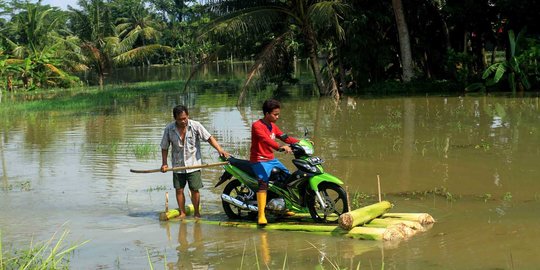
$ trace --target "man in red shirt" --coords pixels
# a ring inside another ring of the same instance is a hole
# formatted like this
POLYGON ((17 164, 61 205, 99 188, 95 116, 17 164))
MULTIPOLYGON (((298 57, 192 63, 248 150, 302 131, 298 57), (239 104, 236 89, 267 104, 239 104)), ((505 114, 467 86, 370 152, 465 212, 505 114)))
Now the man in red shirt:
POLYGON ((258 179, 259 189, 257 193, 258 213, 258 225, 266 225, 267 223, 264 211, 266 206, 266 192, 268 188, 268 183, 271 171, 276 167, 281 169, 288 173, 287 168, 278 160, 274 156, 273 151, 283 151, 287 153, 292 153, 291 148, 287 145, 280 146, 274 139, 277 138, 288 144, 297 143, 298 139, 289 136, 281 131, 275 123, 279 118, 280 112, 280 104, 278 100, 270 99, 264 102, 262 106, 264 117, 258 120, 252 124, 251 136, 250 161, 252 164, 252 168, 258 179))

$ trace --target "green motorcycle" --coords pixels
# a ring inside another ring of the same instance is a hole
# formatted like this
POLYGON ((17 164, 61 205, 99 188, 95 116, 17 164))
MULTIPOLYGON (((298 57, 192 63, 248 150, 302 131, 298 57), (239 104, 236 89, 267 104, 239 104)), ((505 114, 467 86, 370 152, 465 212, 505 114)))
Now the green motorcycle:
MULTIPOLYGON (((340 215, 347 211, 349 203, 345 191, 342 187, 343 183, 340 179, 324 171, 322 164, 324 162, 320 157, 313 156, 314 148, 312 141, 304 139, 290 145, 295 158, 292 161, 297 170, 291 174, 276 168, 272 170, 268 185, 266 212, 278 216, 284 216, 287 212, 308 213, 317 222, 337 222, 340 215)), ((257 179, 251 168, 250 161, 230 157, 226 160, 230 163, 224 166, 225 170, 215 188, 228 181, 221 196, 223 208, 227 216, 231 219, 255 218, 258 210, 256 196, 258 185, 257 179)))

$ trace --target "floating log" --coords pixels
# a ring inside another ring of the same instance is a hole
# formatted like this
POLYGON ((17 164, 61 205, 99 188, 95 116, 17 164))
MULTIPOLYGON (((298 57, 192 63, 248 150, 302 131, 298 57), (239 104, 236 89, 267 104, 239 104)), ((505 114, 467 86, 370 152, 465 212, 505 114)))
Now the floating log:
POLYGON ((419 231, 425 231, 425 229, 419 222, 415 221, 398 219, 386 218, 376 218, 365 224, 362 226, 371 227, 376 227, 383 228, 398 224, 402 224, 414 230, 419 231))
POLYGON ((425 225, 435 223, 435 219, 430 215, 426 213, 385 213, 380 217, 384 219, 389 218, 401 220, 405 220, 414 221, 420 223, 421 225, 425 225))
POLYGON ((388 211, 392 206, 391 202, 385 201, 377 203, 364 207, 342 214, 338 219, 339 225, 342 229, 349 230, 357 226, 361 225, 370 221, 382 215, 388 211))
MULTIPOLYGON (((195 222, 214 225, 251 229, 290 231, 305 232, 323 235, 338 236, 366 240, 378 240, 387 243, 396 243, 400 240, 408 238, 419 232, 429 229, 435 221, 429 214, 421 213, 390 213, 378 214, 372 211, 366 211, 373 215, 381 217, 371 219, 367 222, 364 222, 362 226, 355 226, 349 230, 344 229, 337 225, 316 223, 312 222, 309 214, 305 213, 297 213, 297 215, 290 217, 282 217, 269 223, 265 226, 258 226, 255 221, 220 221, 222 214, 218 213, 211 214, 207 213, 203 219, 180 219, 178 210, 174 209, 161 213, 160 220, 166 220, 184 222, 195 222)), ((391 206, 388 202, 384 201, 380 203, 366 207, 367 209, 380 207, 383 212, 388 210, 391 206)), ((193 213, 193 205, 185 205, 189 215, 193 213)))
POLYGON ((399 228, 391 226, 387 228, 363 227, 355 227, 350 230, 344 230, 338 226, 326 225, 298 224, 280 223, 269 224, 265 226, 259 226, 252 222, 248 223, 242 222, 226 221, 228 222, 219 222, 220 226, 230 227, 245 228, 270 230, 291 231, 295 231, 306 232, 329 235, 342 235, 351 238, 369 240, 378 240, 391 241, 404 239, 406 236, 399 228))

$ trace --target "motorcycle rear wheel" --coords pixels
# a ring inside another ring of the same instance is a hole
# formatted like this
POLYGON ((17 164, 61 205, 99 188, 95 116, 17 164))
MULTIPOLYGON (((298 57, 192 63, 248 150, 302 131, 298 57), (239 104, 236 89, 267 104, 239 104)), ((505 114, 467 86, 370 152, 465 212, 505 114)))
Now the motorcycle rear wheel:
MULTIPOLYGON (((236 179, 234 179, 228 183, 224 189, 222 193, 244 202, 247 200, 249 201, 256 200, 255 196, 254 198, 255 193, 246 186, 242 185, 240 181, 236 179)), ((242 209, 225 201, 222 200, 222 205, 225 213, 229 219, 254 219, 258 213, 247 210, 242 209)))
POLYGON ((345 190, 340 186, 333 183, 324 182, 318 185, 319 192, 327 208, 322 208, 320 203, 316 195, 313 191, 308 192, 307 201, 307 206, 309 210, 311 217, 317 222, 321 223, 325 222, 329 223, 333 223, 337 222, 340 215, 348 211, 348 202, 345 190))

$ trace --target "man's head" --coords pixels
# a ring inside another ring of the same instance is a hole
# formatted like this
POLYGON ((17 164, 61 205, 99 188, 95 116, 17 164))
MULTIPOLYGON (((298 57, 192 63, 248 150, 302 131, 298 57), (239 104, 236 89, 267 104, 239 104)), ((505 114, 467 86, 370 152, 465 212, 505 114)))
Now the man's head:
POLYGON ((177 125, 180 127, 185 127, 187 124, 189 115, 187 107, 183 105, 178 105, 173 108, 173 116, 175 120, 177 125))
POLYGON ((280 102, 274 99, 268 99, 263 103, 262 110, 263 108, 264 119, 268 122, 275 122, 279 119, 280 109, 280 102))

